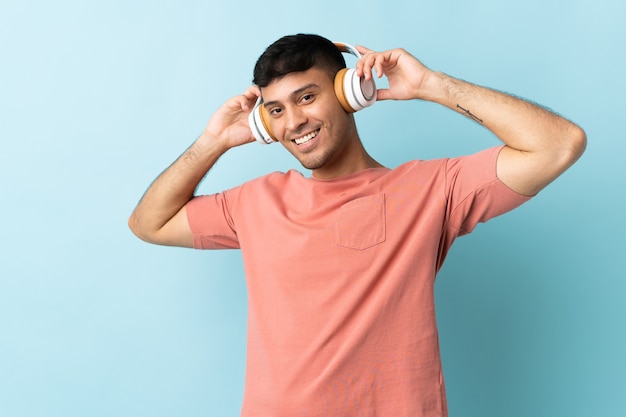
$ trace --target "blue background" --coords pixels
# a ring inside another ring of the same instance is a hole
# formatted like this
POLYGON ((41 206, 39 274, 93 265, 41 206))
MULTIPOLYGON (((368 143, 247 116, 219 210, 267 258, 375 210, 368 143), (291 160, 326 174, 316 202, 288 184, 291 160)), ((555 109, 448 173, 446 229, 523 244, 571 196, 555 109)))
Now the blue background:
MULTIPOLYGON (((9 417, 96 416, 238 416, 242 394, 245 352, 246 294, 239 251, 204 252, 147 245, 130 234, 125 221, 149 183, 196 138, 217 106, 250 85, 253 63, 266 46, 282 35, 306 31, 379 50, 403 46, 433 69, 534 100, 579 123, 588 132, 589 146, 582 159, 534 200, 457 241, 439 277, 436 297, 451 416, 626 416, 626 258, 624 241, 626 200, 624 119, 626 15, 623 2, 606 0, 454 1, 334 1, 269 3, 246 1, 25 1, 0 3, 0 159, 2 246, 0 262, 0 415, 9 417)), ((382 163, 394 167, 408 159, 463 155, 498 143, 488 131, 453 112, 425 102, 382 102, 356 116, 366 148, 382 163)), ((299 166, 281 147, 250 144, 224 155, 200 189, 204 192, 218 191, 267 172, 299 166)))

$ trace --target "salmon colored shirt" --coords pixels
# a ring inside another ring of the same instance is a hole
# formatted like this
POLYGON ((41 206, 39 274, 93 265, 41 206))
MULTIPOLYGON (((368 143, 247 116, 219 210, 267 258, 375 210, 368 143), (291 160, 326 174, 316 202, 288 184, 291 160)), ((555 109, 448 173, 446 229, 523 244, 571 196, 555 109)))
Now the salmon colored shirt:
POLYGON ((186 207, 196 249, 242 248, 249 299, 247 366, 242 417, 304 417, 357 416, 400 417, 447 416, 447 409, 435 318, 434 279, 456 237, 471 232, 477 224, 508 211, 529 200, 506 187, 495 175, 499 146, 465 157, 406 163, 395 169, 375 168, 331 180, 307 178, 295 171, 269 174, 217 195, 195 197, 186 207))

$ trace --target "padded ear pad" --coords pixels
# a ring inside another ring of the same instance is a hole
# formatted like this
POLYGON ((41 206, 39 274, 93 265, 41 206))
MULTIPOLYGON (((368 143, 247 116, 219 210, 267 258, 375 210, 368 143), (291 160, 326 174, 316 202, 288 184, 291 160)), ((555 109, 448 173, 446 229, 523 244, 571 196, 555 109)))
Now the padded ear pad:
POLYGON ((268 144, 277 141, 271 131, 268 112, 263 105, 263 101, 261 97, 259 97, 252 111, 247 118, 254 137, 261 143, 268 144))
POLYGON ((373 79, 367 80, 363 77, 358 77, 354 68, 343 68, 336 74, 334 82, 334 87, 336 95, 340 103, 346 112, 352 113, 363 109, 369 106, 375 102, 377 97, 377 91, 375 83, 373 79))

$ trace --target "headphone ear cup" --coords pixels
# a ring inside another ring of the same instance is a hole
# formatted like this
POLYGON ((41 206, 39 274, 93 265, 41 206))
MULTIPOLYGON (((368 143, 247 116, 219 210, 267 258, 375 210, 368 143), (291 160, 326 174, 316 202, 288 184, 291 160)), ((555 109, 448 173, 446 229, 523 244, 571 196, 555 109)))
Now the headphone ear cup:
POLYGON ((341 68, 337 73, 334 80, 334 88, 336 96, 342 107, 346 112, 351 113, 356 111, 350 104, 346 96, 345 91, 344 82, 348 68, 341 68))
POLYGON ((335 92, 340 103, 345 110, 350 113, 358 111, 370 106, 377 100, 377 91, 375 83, 373 79, 367 80, 363 77, 357 76, 355 69, 349 68, 343 68, 335 76, 334 84, 335 92))
POLYGON ((272 132, 271 131, 269 120, 269 116, 263 105, 263 100, 259 97, 252 111, 248 117, 248 122, 253 135, 257 141, 263 144, 268 144, 277 141, 272 132))

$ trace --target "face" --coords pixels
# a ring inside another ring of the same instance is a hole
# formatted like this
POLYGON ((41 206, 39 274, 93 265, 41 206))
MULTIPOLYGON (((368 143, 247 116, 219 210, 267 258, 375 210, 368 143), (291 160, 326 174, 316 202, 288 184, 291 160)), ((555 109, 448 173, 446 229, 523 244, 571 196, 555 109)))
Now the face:
POLYGON ((306 71, 291 73, 274 81, 262 90, 264 106, 270 117, 270 123, 273 134, 290 153, 294 155, 305 168, 313 170, 313 175, 318 178, 335 176, 349 170, 349 166, 358 154, 357 150, 360 145, 353 116, 344 111, 335 95, 333 82, 325 71, 314 67, 306 71))

